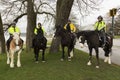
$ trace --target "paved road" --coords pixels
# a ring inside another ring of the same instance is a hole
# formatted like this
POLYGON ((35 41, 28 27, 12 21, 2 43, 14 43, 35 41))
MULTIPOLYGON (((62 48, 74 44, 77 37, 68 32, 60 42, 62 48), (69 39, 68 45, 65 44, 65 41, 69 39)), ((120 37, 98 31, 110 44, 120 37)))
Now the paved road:
MULTIPOLYGON (((120 65, 120 39, 114 39, 113 42, 112 53, 111 57, 112 63, 119 65, 120 65)), ((88 53, 89 51, 88 52, 88 47, 87 46, 83 48, 80 48, 80 45, 77 41, 75 48, 79 49, 80 50, 84 51, 88 53)), ((99 50, 99 54, 100 58, 104 59, 105 57, 104 58, 104 53, 102 49, 100 47, 99 50)), ((94 49, 93 51, 93 55, 95 55, 94 49)))

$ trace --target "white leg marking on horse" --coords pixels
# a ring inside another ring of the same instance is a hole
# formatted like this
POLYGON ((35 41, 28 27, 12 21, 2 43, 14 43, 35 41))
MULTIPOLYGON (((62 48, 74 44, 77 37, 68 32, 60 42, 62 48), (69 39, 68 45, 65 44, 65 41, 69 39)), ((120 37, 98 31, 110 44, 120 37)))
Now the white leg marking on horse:
POLYGON ((87 64, 89 66, 92 64, 90 60, 87 64))
POLYGON ((18 53, 17 65, 17 67, 21 67, 20 56, 22 50, 21 49, 18 53))
POLYGON ((71 57, 68 57, 68 61, 71 61, 71 57))
POLYGON ((17 51, 21 48, 19 46, 16 46, 16 51, 17 51))
POLYGON ((61 61, 64 61, 63 57, 62 59, 61 57, 61 61))
POLYGON ((80 42, 80 47, 83 48, 85 46, 81 43, 80 42))
POLYGON ((11 60, 10 67, 13 68, 14 68, 14 51, 11 50, 11 60))
POLYGON ((108 64, 111 64, 111 60, 110 53, 108 59, 108 64))
POLYGON ((8 51, 7 52, 7 64, 10 64, 10 55, 8 51))
POLYGON ((73 54, 73 49, 70 53, 70 54, 71 59, 74 55, 73 54))
POLYGON ((47 61, 42 61, 44 63, 47 61))
POLYGON ((108 62, 108 57, 105 57, 105 58, 104 62, 108 62))
POLYGON ((99 67, 100 66, 96 66, 97 70, 99 67))

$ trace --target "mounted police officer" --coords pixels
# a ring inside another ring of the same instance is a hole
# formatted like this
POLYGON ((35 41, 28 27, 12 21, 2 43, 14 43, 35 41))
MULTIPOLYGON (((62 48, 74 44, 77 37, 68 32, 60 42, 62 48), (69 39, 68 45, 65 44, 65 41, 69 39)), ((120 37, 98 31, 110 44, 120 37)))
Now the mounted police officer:
POLYGON ((41 29, 43 31, 43 35, 45 32, 43 26, 42 27, 41 23, 37 23, 39 24, 35 27, 34 32, 34 34, 37 35, 39 29, 41 29))
POLYGON ((104 21, 103 22, 103 17, 102 16, 98 16, 97 20, 98 19, 99 20, 95 23, 94 28, 94 29, 98 31, 99 33, 99 35, 103 41, 103 43, 102 47, 104 47, 106 43, 106 25, 104 21))
MULTIPOLYGON (((16 21, 15 23, 14 21, 8 29, 8 33, 10 34, 9 40, 8 38, 7 43, 8 51, 9 49, 10 43, 13 38, 14 31, 15 32, 20 33, 20 29, 16 26, 16 21)), ((22 41, 23 41, 23 40, 22 39, 22 41)))
MULTIPOLYGON (((45 31, 43 27, 40 22, 39 22, 35 28, 34 31, 34 35, 36 36, 37 35, 39 30, 42 30, 42 34, 44 35, 45 31)), ((35 36, 32 41, 32 49, 34 45, 33 43, 35 39, 35 36)))
POLYGON ((68 31, 69 32, 73 33, 76 32, 76 28, 72 22, 71 24, 71 20, 68 20, 67 24, 64 26, 64 29, 68 31))
POLYGON ((73 38, 74 44, 76 42, 75 37, 76 39, 76 33, 75 35, 76 29, 75 25, 70 21, 72 20, 68 20, 67 24, 64 26, 64 29, 68 31, 70 33, 72 40, 73 38))

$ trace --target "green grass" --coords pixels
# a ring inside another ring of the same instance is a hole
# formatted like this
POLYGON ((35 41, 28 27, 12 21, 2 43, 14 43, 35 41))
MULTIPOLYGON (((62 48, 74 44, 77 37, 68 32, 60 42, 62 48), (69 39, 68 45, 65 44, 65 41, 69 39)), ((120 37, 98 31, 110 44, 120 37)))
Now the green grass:
MULTIPOLYGON (((86 64, 88 60, 88 54, 85 53, 77 50, 75 50, 75 54, 74 57, 71 62, 68 62, 67 59, 67 55, 66 53, 66 57, 65 61, 61 62, 60 60, 61 54, 61 52, 59 52, 55 54, 49 54, 47 49, 47 52, 45 56, 46 60, 46 62, 44 63, 41 62, 41 57, 40 55, 39 60, 40 62, 38 64, 34 63, 34 55, 31 51, 31 53, 27 53, 23 52, 22 51, 21 58, 22 67, 20 68, 15 67, 14 69, 9 68, 9 65, 6 64, 6 54, 4 54, 0 55, 0 80, 120 80, 120 66, 114 65, 115 64, 109 65, 103 62, 103 60, 100 60, 100 68, 98 69, 95 68, 95 65, 96 61, 94 57, 93 61, 93 65, 89 66, 86 65, 86 64)), ((16 61, 15 62, 16 64, 16 61)))
POLYGON ((120 38, 120 36, 114 36, 115 40, 116 39, 120 38))

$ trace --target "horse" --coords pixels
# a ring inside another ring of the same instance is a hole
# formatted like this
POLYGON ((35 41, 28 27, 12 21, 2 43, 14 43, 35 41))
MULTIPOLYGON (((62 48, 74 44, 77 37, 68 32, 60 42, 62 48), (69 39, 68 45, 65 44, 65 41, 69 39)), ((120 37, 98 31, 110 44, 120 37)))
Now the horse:
MULTIPOLYGON (((87 64, 87 65, 91 65, 92 63, 91 64, 92 54, 92 50, 95 49, 97 62, 96 68, 99 68, 99 47, 102 47, 102 41, 98 33, 98 31, 91 31, 87 30, 89 31, 81 31, 77 33, 76 34, 78 39, 79 37, 81 41, 79 42, 82 43, 82 48, 84 43, 85 43, 86 40, 87 42, 87 43, 89 50, 89 60, 87 64)), ((105 58, 104 62, 108 62, 108 64, 111 64, 110 52, 112 51, 113 41, 113 37, 110 35, 106 35, 106 43, 104 48, 103 49, 105 53, 105 58)))
POLYGON ((41 29, 37 29, 37 34, 34 39, 33 43, 34 45, 33 46, 35 57, 35 62, 38 63, 39 51, 42 50, 42 62, 45 62, 44 56, 47 44, 47 40, 44 36, 43 34, 43 30, 41 29))
POLYGON ((58 25, 58 29, 56 31, 55 36, 57 36, 61 38, 61 41, 62 53, 61 61, 64 61, 65 55, 64 56, 65 50, 64 50, 66 46, 68 50, 67 49, 68 57, 68 61, 71 61, 71 59, 73 56, 74 49, 75 41, 75 36, 71 33, 64 29, 63 27, 59 26, 58 25))
POLYGON ((10 68, 14 68, 14 56, 17 52, 17 67, 21 67, 20 55, 22 51, 23 47, 23 42, 21 38, 20 40, 20 34, 16 32, 14 34, 13 32, 13 37, 10 43, 9 49, 7 46, 8 50, 7 48, 7 64, 10 64, 10 68))

